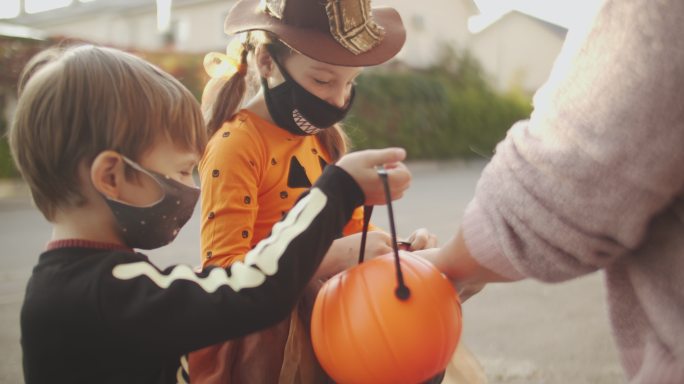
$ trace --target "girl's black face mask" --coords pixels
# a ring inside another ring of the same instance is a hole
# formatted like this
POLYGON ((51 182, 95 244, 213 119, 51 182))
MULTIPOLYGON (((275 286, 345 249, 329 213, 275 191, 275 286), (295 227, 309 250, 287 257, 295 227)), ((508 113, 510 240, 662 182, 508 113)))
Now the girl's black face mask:
POLYGON ((302 135, 315 134, 321 130, 328 128, 343 120, 353 103, 355 90, 352 86, 350 100, 344 108, 339 108, 312 94, 294 80, 278 61, 269 49, 270 54, 286 81, 270 90, 266 78, 261 78, 262 85, 268 110, 274 122, 279 126, 295 134, 302 135))

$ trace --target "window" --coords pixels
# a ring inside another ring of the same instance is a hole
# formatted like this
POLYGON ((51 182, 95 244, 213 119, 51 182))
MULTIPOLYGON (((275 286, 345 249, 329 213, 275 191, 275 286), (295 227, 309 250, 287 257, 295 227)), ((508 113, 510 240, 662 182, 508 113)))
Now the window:
POLYGON ((73 0, 25 0, 25 11, 28 13, 37 13, 64 7, 71 5, 73 0))
POLYGON ((0 6, 0 19, 5 19, 17 17, 20 13, 20 0, 4 0, 1 8, 0 6))
POLYGON ((416 32, 420 32, 424 31, 425 27, 425 23, 423 15, 415 14, 411 17, 411 24, 416 32))

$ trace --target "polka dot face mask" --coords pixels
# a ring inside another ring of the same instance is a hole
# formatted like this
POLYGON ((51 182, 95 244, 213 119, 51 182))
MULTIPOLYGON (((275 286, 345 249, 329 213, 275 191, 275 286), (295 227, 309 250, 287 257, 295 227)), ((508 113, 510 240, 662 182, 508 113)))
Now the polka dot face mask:
POLYGON ((144 168, 131 160, 122 156, 127 165, 153 179, 157 182, 163 192, 163 196, 157 201, 147 206, 136 206, 104 196, 105 200, 112 211, 117 222, 121 236, 128 247, 140 249, 154 249, 165 245, 174 240, 180 230, 191 217, 200 194, 199 188, 188 186, 169 177, 144 168))

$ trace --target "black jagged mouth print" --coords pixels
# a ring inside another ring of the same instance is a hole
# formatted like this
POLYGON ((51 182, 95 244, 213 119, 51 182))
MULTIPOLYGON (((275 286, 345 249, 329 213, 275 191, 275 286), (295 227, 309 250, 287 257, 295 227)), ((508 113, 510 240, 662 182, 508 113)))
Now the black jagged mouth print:
POLYGON ((315 126, 308 121, 299 111, 300 110, 295 109, 292 113, 293 117, 295 123, 300 129, 308 134, 315 134, 322 130, 315 126))

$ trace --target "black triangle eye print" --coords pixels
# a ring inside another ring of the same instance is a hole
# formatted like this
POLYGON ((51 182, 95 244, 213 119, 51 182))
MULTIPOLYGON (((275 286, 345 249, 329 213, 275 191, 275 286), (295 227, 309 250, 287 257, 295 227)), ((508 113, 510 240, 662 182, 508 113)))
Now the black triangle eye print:
POLYGON ((320 166, 322 171, 323 171, 328 164, 321 156, 318 156, 320 166))
POLYGON ((295 156, 291 158, 288 177, 288 187, 293 188, 311 188, 312 184, 309 179, 304 168, 295 156))

